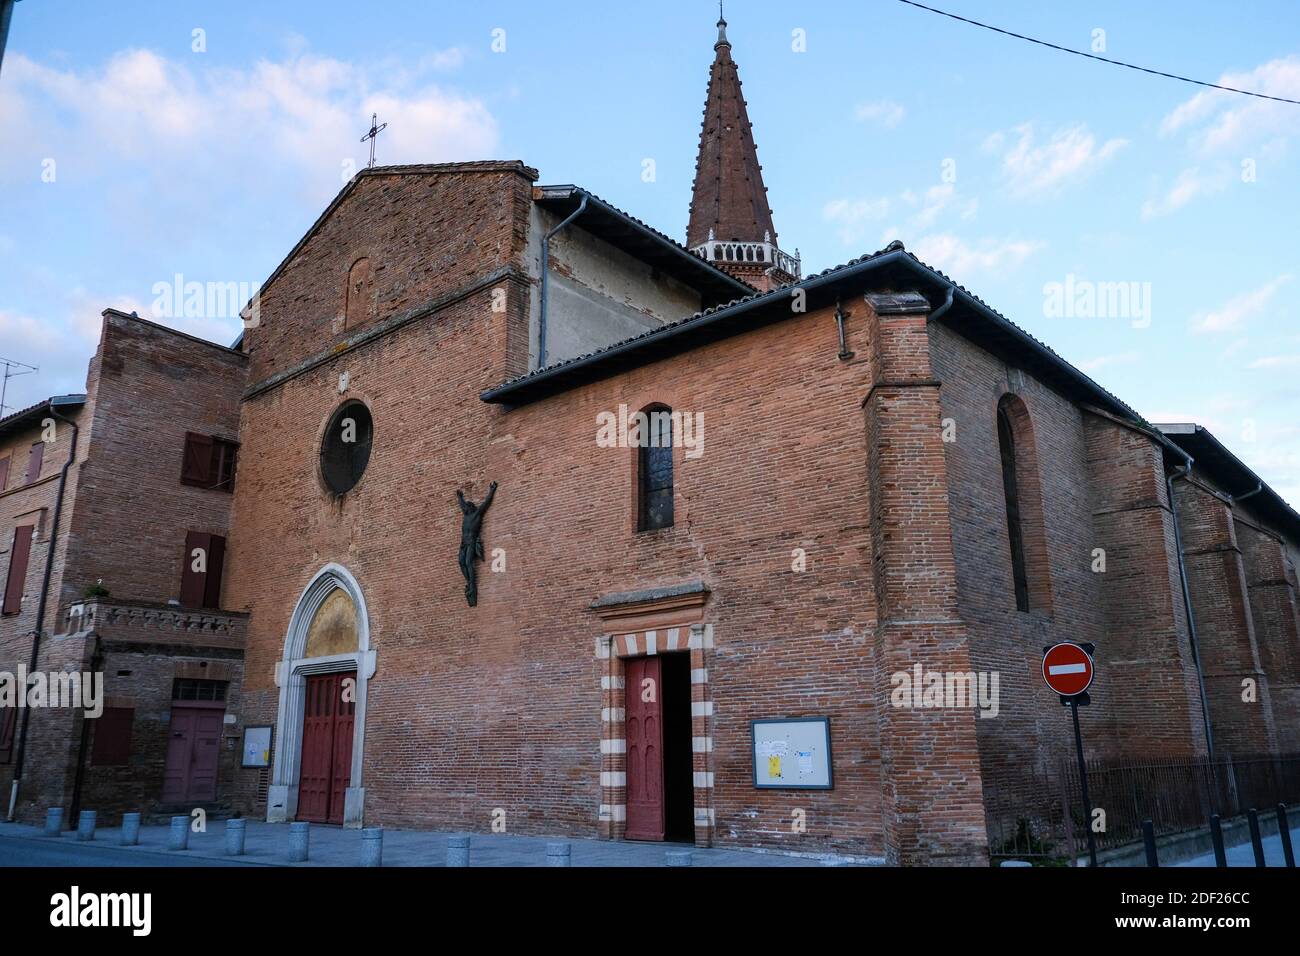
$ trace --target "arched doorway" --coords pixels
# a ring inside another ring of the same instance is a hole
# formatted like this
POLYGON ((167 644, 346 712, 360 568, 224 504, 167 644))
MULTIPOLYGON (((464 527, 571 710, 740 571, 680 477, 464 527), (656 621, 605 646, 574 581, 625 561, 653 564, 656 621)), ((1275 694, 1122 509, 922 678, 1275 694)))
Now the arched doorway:
POLYGON ((368 612, 359 584, 345 568, 332 563, 321 569, 303 591, 292 615, 277 676, 280 692, 272 783, 268 791, 267 822, 283 822, 301 818, 361 827, 365 811, 362 777, 367 689, 375 670, 375 652, 369 646, 368 612))

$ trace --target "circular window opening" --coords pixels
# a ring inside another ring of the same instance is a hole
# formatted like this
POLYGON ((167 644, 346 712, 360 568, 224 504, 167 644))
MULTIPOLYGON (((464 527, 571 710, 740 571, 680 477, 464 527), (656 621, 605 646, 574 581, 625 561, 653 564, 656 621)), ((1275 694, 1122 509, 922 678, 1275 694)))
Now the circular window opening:
POLYGON ((368 408, 358 400, 343 405, 333 415, 323 438, 320 455, 322 477, 329 489, 337 495, 347 492, 359 481, 368 464, 371 452, 373 421, 368 408))

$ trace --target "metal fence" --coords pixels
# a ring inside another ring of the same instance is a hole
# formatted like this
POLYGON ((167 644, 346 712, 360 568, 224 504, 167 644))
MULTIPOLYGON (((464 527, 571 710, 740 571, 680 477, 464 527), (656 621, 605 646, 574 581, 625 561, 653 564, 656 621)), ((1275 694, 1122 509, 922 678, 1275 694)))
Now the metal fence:
MULTIPOLYGON (((1104 829, 1094 832, 1099 850, 1143 840, 1142 822, 1150 820, 1157 836, 1205 827, 1214 813, 1225 819, 1244 814, 1250 809, 1300 802, 1300 753, 1275 756, 1237 756, 1215 760, 1175 760, 1111 763, 1093 760, 1087 766, 1091 804, 1105 813, 1104 829)), ((1085 850, 1092 813, 1081 807, 1077 764, 1066 760, 1060 768, 1064 821, 1065 848, 1072 857, 1085 850)))

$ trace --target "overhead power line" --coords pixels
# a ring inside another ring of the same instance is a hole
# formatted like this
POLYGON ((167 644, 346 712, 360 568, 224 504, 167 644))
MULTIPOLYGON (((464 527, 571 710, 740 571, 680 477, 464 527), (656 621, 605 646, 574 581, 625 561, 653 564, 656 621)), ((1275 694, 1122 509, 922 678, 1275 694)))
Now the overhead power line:
POLYGON ((901 3, 1001 34, 1059 51, 1138 71, 1200 86, 1277 102, 1300 105, 1300 100, 1290 99, 1221 85, 1149 68, 1073 49, 1017 33, 975 20, 964 17, 910 0, 897 0, 901 3))

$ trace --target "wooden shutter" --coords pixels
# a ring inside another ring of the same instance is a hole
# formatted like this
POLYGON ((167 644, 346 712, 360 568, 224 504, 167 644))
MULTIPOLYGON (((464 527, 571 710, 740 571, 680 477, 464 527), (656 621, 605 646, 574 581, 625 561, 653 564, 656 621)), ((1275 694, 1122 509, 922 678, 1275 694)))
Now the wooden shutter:
POLYGON ((12 455, 0 460, 0 492, 6 488, 12 455))
POLYGON ((209 608, 220 608, 220 602, 225 543, 225 538, 217 535, 210 535, 207 563, 207 576, 205 584, 203 606, 209 608))
POLYGON ((10 555, 10 560, 4 595, 2 613, 7 614, 18 613, 21 608, 21 600, 25 584, 34 526, 28 525, 15 528, 10 555))
POLYGON ((180 596, 181 605, 187 607, 205 607, 205 597, 207 573, 193 570, 196 549, 202 549, 206 556, 205 567, 211 568, 211 537, 208 533, 187 532, 183 561, 180 596))
POLYGON ((100 766, 127 765, 131 751, 132 729, 134 708, 105 707, 100 717, 94 720, 94 738, 92 750, 92 764, 100 766))
POLYGON ((183 466, 181 479, 183 483, 210 487, 213 481, 212 467, 213 453, 213 438, 197 433, 187 432, 185 440, 183 466))
POLYGON ((6 764, 11 762, 12 758, 13 745, 18 712, 16 707, 5 707, 0 709, 0 764, 6 764))
POLYGON ((29 484, 35 481, 39 478, 42 469, 45 444, 42 440, 32 444, 28 462, 28 467, 26 475, 26 483, 29 484))

